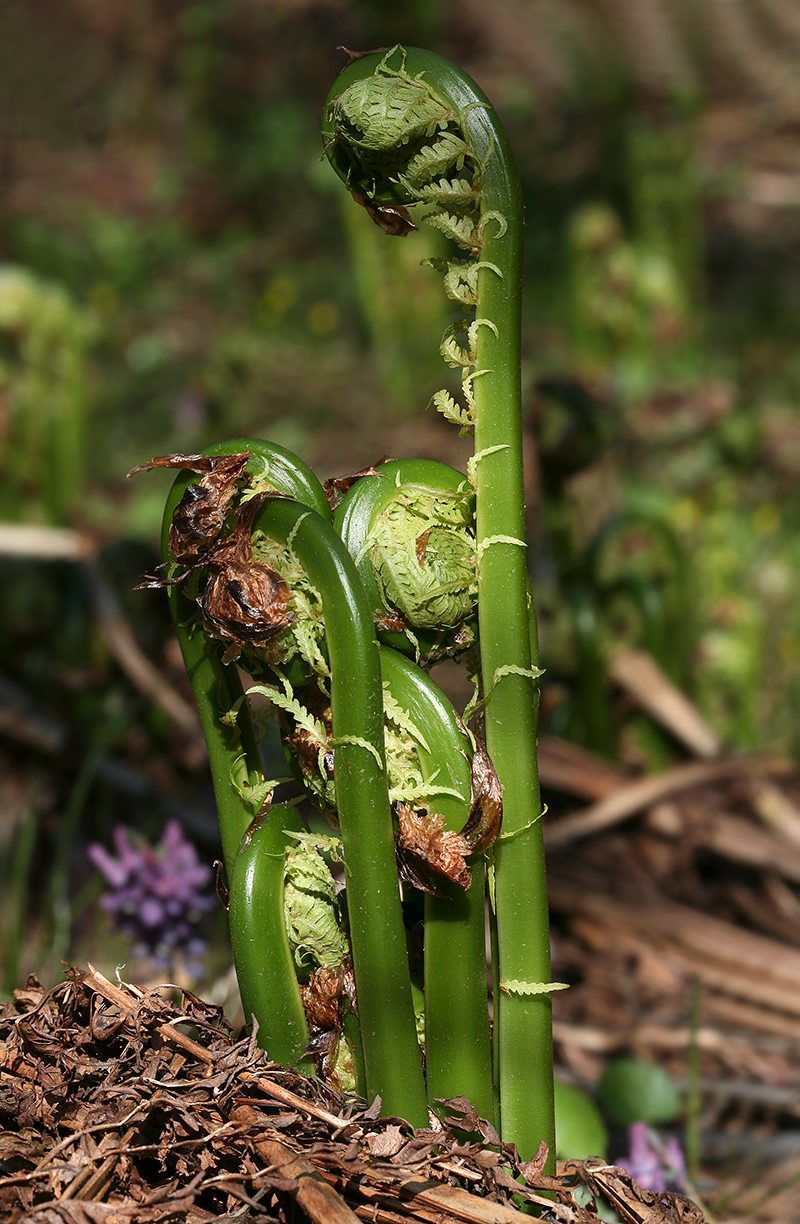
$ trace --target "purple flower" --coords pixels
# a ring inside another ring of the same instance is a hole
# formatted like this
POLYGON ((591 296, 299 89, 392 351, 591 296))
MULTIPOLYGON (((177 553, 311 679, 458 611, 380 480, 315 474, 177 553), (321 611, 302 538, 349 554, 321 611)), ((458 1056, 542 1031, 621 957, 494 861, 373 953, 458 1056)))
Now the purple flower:
POLYGON ((117 825, 112 834, 116 858, 100 845, 91 845, 87 851, 90 859, 106 878, 108 888, 101 898, 101 906, 113 915, 118 928, 135 937, 137 954, 149 955, 157 964, 166 965, 178 950, 196 957, 206 949, 199 932, 203 914, 214 907, 215 901, 208 888, 212 878, 212 868, 200 862, 194 845, 185 838, 178 822, 171 819, 166 825, 161 843, 156 847, 134 844, 126 828, 117 825))
POLYGON ((642 1188, 658 1194, 671 1187, 683 1192, 686 1186, 687 1174, 683 1153, 677 1139, 672 1137, 666 1143, 642 1121, 631 1124, 628 1133, 630 1149, 628 1157, 616 1161, 618 1166, 629 1172, 642 1188))

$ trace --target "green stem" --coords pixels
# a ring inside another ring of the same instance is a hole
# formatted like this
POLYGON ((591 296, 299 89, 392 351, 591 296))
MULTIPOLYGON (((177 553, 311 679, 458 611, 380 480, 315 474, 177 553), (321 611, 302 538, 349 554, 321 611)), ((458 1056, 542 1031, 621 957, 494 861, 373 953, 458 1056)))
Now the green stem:
POLYGON ((411 998, 410 979, 394 854, 394 840, 386 777, 380 664, 371 613, 353 561, 340 539, 320 516, 291 500, 269 500, 257 515, 253 526, 278 542, 288 541, 322 599, 331 672, 332 725, 335 748, 335 783, 344 852, 350 931, 368 1096, 381 1095, 383 1112, 400 1116, 417 1126, 427 1125, 427 1106, 411 998))
POLYGON ((433 221, 478 260, 476 286, 462 277, 457 300, 476 306, 476 321, 465 353, 448 353, 453 363, 464 366, 472 402, 468 411, 436 396, 435 401, 451 419, 474 422, 479 580, 479 624, 486 705, 486 744, 504 788, 504 834, 496 850, 497 979, 545 986, 542 994, 500 992, 494 1003, 502 1135, 529 1158, 545 1139, 553 1162, 554 1140, 549 934, 540 800, 536 760, 537 690, 532 674, 525 545, 521 427, 520 348, 522 205, 520 187, 508 139, 487 98, 468 76, 430 51, 396 48, 388 53, 361 57, 346 67, 330 93, 323 124, 329 160, 352 189, 378 203, 378 220, 388 223, 387 205, 428 200, 445 210, 433 221), (442 185, 432 171, 421 188, 420 165, 431 167, 436 145, 456 177, 442 185), (468 181, 458 175, 461 157, 472 172, 472 206, 468 181))
MULTIPOLYGON (((478 604, 487 747, 503 787, 503 831, 495 853, 495 893, 499 980, 550 983, 549 922, 536 748, 538 688, 530 673, 539 660, 532 656, 525 540, 520 376, 521 281, 523 220, 520 186, 508 140, 492 109, 480 107, 467 111, 463 123, 470 145, 484 165, 480 214, 501 213, 508 227, 502 232, 497 220, 486 220, 480 260, 499 269, 501 276, 489 266, 479 270, 477 317, 495 325, 478 327, 474 388, 477 524, 480 575, 478 604)), ((532 1157, 542 1140, 547 1142, 552 1163, 555 1153, 551 1002, 549 993, 534 995, 501 992, 494 1000, 495 1038, 498 1048, 501 1125, 504 1140, 516 1143, 523 1156, 532 1157)))
POLYGON ((258 1043, 274 1061, 313 1075, 313 1060, 302 1057, 308 1042, 308 1029, 284 919, 284 876, 286 852, 293 843, 287 833, 306 831, 294 808, 287 805, 271 807, 262 820, 254 823, 244 837, 230 873, 229 923, 232 948, 246 1023, 254 1017, 258 1025, 258 1043))
POLYGON ((426 896, 424 926, 426 1072, 430 1103, 465 1095, 483 1119, 495 1123, 490 1024, 487 1003, 486 940, 486 868, 480 855, 470 865, 472 880, 467 891, 444 880, 440 886, 443 896, 426 896))
MULTIPOLYGON (((433 1108, 435 1101, 465 1095, 483 1118, 494 1120, 491 1046, 487 991, 485 931, 485 863, 479 852, 470 861, 472 880, 467 890, 444 879, 436 879, 443 896, 426 895, 424 905, 424 981, 426 1070, 428 1097, 433 1108)), ((401 704, 425 737, 426 745, 417 749, 425 782, 455 788, 463 795, 433 794, 430 801, 430 810, 444 816, 447 829, 460 833, 469 816, 471 791, 469 745, 450 701, 424 671, 393 649, 381 647, 382 674, 392 696, 401 704)))

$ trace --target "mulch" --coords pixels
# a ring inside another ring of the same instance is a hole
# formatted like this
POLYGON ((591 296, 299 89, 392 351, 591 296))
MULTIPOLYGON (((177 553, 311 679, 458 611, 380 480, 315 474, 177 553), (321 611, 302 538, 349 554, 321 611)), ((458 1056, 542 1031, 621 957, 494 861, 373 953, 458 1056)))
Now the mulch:
POLYGON ((305 1218, 317 1224, 352 1224, 365 1219, 381 1224, 517 1224, 525 1207, 535 1206, 543 1220, 571 1224, 596 1221, 592 1195, 599 1194, 615 1205, 619 1218, 632 1224, 702 1224, 703 1212, 685 1197, 645 1192, 624 1171, 597 1161, 565 1162, 553 1178, 543 1175, 544 1151, 527 1163, 459 1098, 449 1103, 447 1127, 416 1131, 399 1118, 380 1118, 380 1105, 341 1099, 321 1085, 268 1062, 251 1037, 238 1040, 220 1011, 185 990, 163 987, 147 990, 109 981, 98 971, 71 968, 64 982, 47 991, 33 978, 13 998, 0 1022, 0 1213, 0 1220, 36 1224, 114 1224, 118 1222, 292 1221, 305 1218))

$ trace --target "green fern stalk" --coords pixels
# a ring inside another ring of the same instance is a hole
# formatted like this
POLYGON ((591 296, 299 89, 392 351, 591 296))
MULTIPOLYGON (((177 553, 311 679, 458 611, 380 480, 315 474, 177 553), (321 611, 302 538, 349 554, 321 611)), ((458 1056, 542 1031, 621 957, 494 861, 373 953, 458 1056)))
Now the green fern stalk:
POLYGON ((474 426, 476 451, 470 471, 476 491, 479 580, 479 620, 488 748, 504 789, 504 831, 496 852, 495 1062, 498 1076, 502 1135, 531 1157, 543 1138, 554 1154, 549 934, 536 754, 537 690, 529 637, 530 607, 525 555, 520 393, 520 286, 522 243, 522 207, 519 183, 507 137, 487 98, 468 76, 435 54, 414 48, 393 48, 389 53, 362 56, 347 66, 330 93, 322 122, 327 154, 336 171, 390 232, 400 232, 397 207, 421 202, 433 208, 426 220, 451 238, 468 257, 444 263, 446 292, 476 316, 447 330, 441 349, 447 363, 461 369, 462 401, 442 390, 432 403, 464 431, 474 426))
POLYGON ((313 1059, 303 1057, 309 1034, 284 918, 284 876, 287 850, 293 846, 290 833, 306 831, 295 810, 287 805, 275 805, 253 823, 243 838, 229 875, 229 918, 231 943, 245 1018, 249 1022, 253 1017, 258 1025, 258 1042, 272 1060, 297 1069, 306 1074, 313 1074, 313 1059))
POLYGON ((336 797, 343 843, 349 919, 367 1093, 381 1096, 383 1112, 403 1117, 417 1127, 428 1124, 427 1105, 411 995, 410 980, 394 853, 394 839, 386 776, 380 661, 372 617, 355 565, 341 540, 323 518, 293 500, 270 499, 256 516, 253 528, 278 541, 288 541, 314 586, 322 594, 331 677, 331 696, 336 797))
MULTIPOLYGON (((424 905, 424 984, 426 1076, 429 1105, 436 1109, 436 1101, 466 1095, 481 1116, 494 1122, 490 1028, 487 1004, 485 928, 485 863, 479 851, 468 859, 472 879, 468 889, 437 876, 435 882, 438 895, 426 894, 424 905)), ((425 672, 394 649, 381 646, 382 678, 426 740, 418 752, 424 780, 433 787, 428 809, 443 818, 447 830, 458 834, 468 821, 471 795, 471 754, 465 732, 449 700, 425 672)))

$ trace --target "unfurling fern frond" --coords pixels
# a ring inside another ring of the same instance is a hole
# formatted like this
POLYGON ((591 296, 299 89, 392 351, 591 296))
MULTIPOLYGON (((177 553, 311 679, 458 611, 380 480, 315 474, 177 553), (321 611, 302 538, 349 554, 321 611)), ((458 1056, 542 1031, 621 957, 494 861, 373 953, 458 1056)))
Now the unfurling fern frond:
MULTIPOLYGON (((470 209, 476 204, 478 193, 472 182, 462 178, 447 179, 443 177, 436 182, 432 182, 418 187, 414 190, 416 196, 420 203, 426 203, 452 209, 470 209)), ((404 177, 400 175, 400 181, 406 183, 404 177)))
POLYGON ((477 283, 479 263, 471 260, 453 260, 444 262, 444 287, 447 297, 466 307, 473 307, 477 305, 478 295, 477 283))
POLYGON ((451 423, 459 426, 462 437, 473 427, 473 420, 469 410, 461 405, 445 390, 440 390, 432 396, 429 405, 434 407, 451 423))
POLYGON ((472 388, 474 380, 481 376, 492 372, 485 369, 471 371, 464 369, 462 373, 462 392, 467 403, 471 418, 474 417, 475 402, 472 388))
POLYGON ((469 338, 469 330, 466 320, 458 320, 445 330, 440 346, 440 354, 448 365, 452 368, 462 368, 469 367, 472 363, 471 343, 463 344, 459 338, 464 337, 469 338))
POLYGON ((443 212, 430 214, 423 219, 426 223, 438 229, 448 238, 455 242, 458 246, 476 256, 480 253, 480 236, 472 218, 468 216, 459 216, 443 212))
POLYGON ((461 172, 468 149, 467 143, 455 132, 446 129, 441 131, 434 144, 424 146, 412 157, 404 171, 403 180, 410 190, 415 192, 422 186, 431 182, 436 178, 450 171, 461 172))
POLYGON ((433 136, 453 119, 452 110, 422 81, 401 72, 392 74, 387 84, 387 74, 378 74, 353 84, 333 105, 335 122, 347 126, 347 141, 361 150, 379 152, 395 149, 400 145, 433 136))

